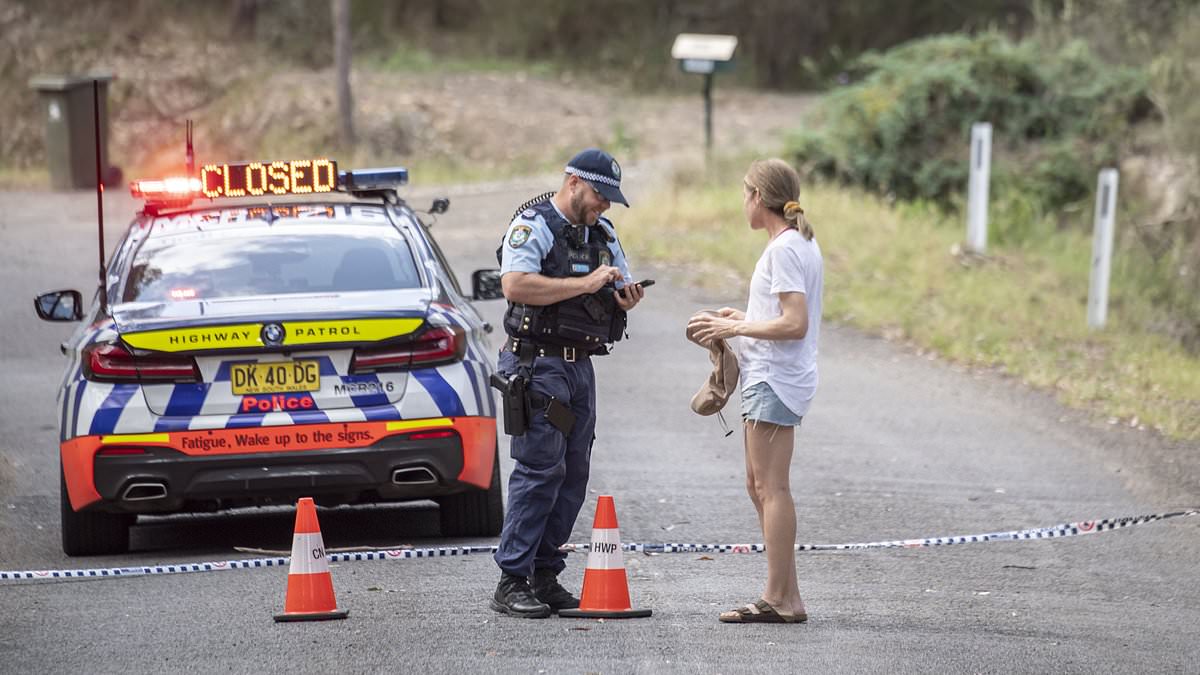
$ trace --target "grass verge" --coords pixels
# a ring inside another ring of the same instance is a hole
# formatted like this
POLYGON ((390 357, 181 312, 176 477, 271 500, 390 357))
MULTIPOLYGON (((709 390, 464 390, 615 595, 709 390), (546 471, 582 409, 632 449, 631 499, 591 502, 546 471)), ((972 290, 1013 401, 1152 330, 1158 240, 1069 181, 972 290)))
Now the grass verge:
MULTIPOLYGON (((962 365, 1008 373, 1035 387, 1052 390, 1064 404, 1102 415, 1111 423, 1155 430, 1175 439, 1200 441, 1200 362, 1169 339, 1137 328, 1146 324, 1146 303, 1137 302, 1120 278, 1114 277, 1107 328, 1093 331, 1085 325, 1091 239, 1077 232, 1052 233, 1020 247, 995 247, 986 257, 961 253, 962 223, 923 206, 894 206, 864 192, 817 185, 807 190, 801 200, 814 225, 826 261, 825 317, 895 340, 905 340, 962 365)), ((707 172, 677 174, 660 195, 643 200, 622 219, 622 242, 639 257, 675 264, 692 271, 689 282, 725 286, 731 278, 745 284, 765 243, 762 233, 749 230, 742 214, 741 176, 748 161, 719 160, 707 172)))
POLYGON ((47 189, 50 181, 48 169, 40 168, 19 168, 0 165, 0 190, 18 190, 47 189))

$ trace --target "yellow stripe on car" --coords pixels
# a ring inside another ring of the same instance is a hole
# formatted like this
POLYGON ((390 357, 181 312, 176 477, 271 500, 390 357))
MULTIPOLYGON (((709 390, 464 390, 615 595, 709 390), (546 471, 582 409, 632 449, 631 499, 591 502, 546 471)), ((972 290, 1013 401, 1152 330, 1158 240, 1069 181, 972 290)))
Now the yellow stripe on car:
POLYGON ((423 419, 387 422, 386 427, 388 432, 402 431, 423 428, 429 428, 453 426, 453 422, 448 418, 429 418, 423 419))
POLYGON ((262 346, 260 323, 220 326, 210 326, 191 328, 169 329, 122 334, 122 339, 134 348, 165 352, 172 352, 207 349, 230 349, 262 346))
POLYGON ((366 341, 376 341, 408 334, 412 332, 424 322, 421 318, 341 320, 294 322, 282 323, 287 334, 282 344, 315 344, 333 342, 366 341))
MULTIPOLYGON (((263 323, 249 323, 232 325, 169 329, 123 333, 121 338, 134 348, 163 352, 252 348, 265 347, 262 337, 263 323)), ((373 342, 413 333, 424 321, 420 318, 380 318, 375 319, 297 321, 280 323, 285 333, 280 345, 306 345, 349 342, 373 342)))
POLYGON ((115 435, 103 435, 100 440, 102 444, 148 443, 169 443, 170 438, 168 433, 156 433, 152 434, 137 434, 115 435))

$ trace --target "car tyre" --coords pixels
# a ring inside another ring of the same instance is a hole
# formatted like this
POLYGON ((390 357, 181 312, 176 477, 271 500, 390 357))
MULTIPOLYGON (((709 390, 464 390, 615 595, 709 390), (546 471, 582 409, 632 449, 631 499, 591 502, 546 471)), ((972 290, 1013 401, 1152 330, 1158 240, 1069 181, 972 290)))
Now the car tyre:
POLYGON ((452 537, 477 536, 495 536, 500 533, 503 523, 504 513, 503 500, 501 492, 498 444, 494 455, 493 470, 490 485, 487 490, 474 489, 461 493, 439 498, 441 530, 443 536, 452 537))
POLYGON ((77 512, 72 509, 69 498, 64 475, 60 468, 60 491, 62 547, 66 555, 77 556, 126 553, 129 548, 129 528, 137 520, 135 515, 94 512, 77 512))

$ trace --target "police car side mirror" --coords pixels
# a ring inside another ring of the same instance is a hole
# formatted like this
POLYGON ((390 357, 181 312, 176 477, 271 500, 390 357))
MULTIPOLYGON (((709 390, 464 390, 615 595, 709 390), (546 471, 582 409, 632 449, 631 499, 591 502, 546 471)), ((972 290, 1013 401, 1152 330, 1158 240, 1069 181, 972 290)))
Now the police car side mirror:
POLYGON ((47 321, 66 322, 81 320, 83 313, 81 292, 74 290, 60 290, 42 294, 36 297, 34 301, 35 310, 40 318, 47 321))
POLYGON ((440 197, 434 199, 428 211, 429 214, 441 214, 449 210, 450 203, 449 199, 444 197, 440 197))
POLYGON ((472 298, 476 300, 486 300, 504 298, 503 294, 500 271, 495 269, 486 269, 482 270, 477 270, 472 273, 472 298))

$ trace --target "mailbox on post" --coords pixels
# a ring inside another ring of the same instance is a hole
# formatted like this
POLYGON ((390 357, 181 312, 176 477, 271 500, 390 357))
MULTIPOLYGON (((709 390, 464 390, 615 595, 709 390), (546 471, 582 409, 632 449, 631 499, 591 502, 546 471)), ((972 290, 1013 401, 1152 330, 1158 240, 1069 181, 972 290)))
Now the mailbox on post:
POLYGON ((673 58, 677 60, 683 72, 704 75, 703 93, 705 112, 705 137, 706 149, 712 149, 712 113, 711 92, 714 73, 731 70, 734 64, 733 54, 737 45, 737 36, 727 35, 682 33, 676 36, 671 53, 673 58))
POLYGON ((120 182, 120 171, 108 163, 108 141, 107 87, 113 76, 107 74, 76 76, 39 76, 31 79, 28 84, 39 93, 44 105, 46 151, 52 189, 67 190, 96 187, 96 127, 99 126, 102 178, 106 184, 120 182), (98 96, 94 88, 98 86, 98 96))

